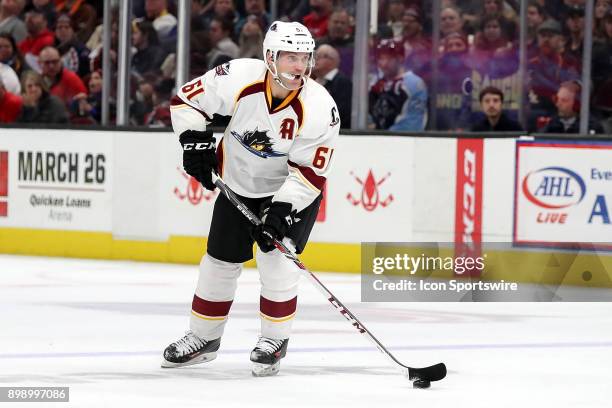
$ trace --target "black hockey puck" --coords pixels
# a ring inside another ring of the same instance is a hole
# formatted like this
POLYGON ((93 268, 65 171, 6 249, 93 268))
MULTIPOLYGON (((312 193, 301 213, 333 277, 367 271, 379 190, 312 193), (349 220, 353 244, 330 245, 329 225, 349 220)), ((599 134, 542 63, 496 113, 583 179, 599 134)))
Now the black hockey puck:
POLYGON ((413 382, 413 388, 419 388, 423 389, 424 388, 428 388, 431 386, 431 382, 427 380, 423 379, 418 379, 413 382))

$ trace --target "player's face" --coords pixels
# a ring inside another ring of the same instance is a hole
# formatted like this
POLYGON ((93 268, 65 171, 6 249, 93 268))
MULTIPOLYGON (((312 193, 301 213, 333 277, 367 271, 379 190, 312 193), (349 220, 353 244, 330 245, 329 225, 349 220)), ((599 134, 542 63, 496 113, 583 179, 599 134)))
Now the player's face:
POLYGON ((502 104, 501 99, 499 95, 491 94, 487 94, 483 96, 482 103, 482 108, 485 113, 488 117, 497 117, 501 114, 502 104))
POLYGON ((290 89, 295 89, 302 85, 302 78, 306 73, 310 59, 310 53, 292 52, 286 52, 280 51, 277 63, 278 73, 283 83, 290 89), (291 74, 297 77, 294 79, 288 79, 281 75, 282 73, 291 74))

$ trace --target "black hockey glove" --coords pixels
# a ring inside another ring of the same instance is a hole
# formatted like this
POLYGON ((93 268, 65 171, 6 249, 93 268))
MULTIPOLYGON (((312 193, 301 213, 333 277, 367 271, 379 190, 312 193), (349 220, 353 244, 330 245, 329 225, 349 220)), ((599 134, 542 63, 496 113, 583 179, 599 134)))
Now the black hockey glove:
POLYGON ((180 135, 179 140, 183 149, 183 165, 185 172, 196 179, 208 190, 213 191, 216 187, 212 181, 212 172, 217 173, 218 162, 216 155, 215 141, 213 136, 213 132, 209 130, 205 131, 187 130, 180 135))
POLYGON ((292 211, 292 207, 290 203, 282 202, 273 202, 263 210, 262 223, 254 228, 252 232, 252 237, 257 243, 260 249, 265 253, 269 252, 275 248, 274 243, 274 239, 281 241, 285 236, 288 230, 295 221, 295 211, 292 211))

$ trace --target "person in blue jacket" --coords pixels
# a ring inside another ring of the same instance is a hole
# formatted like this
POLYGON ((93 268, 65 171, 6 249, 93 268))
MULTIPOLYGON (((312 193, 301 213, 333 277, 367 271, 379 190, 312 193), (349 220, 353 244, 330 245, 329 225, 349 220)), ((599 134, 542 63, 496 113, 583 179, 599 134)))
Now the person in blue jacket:
POLYGON ((377 67, 382 77, 372 85, 369 92, 369 111, 371 119, 377 129, 386 129, 394 131, 424 131, 427 121, 427 103, 428 97, 427 88, 423 80, 411 71, 404 71, 401 66, 404 59, 403 46, 391 39, 383 39, 377 44, 376 51, 377 67))

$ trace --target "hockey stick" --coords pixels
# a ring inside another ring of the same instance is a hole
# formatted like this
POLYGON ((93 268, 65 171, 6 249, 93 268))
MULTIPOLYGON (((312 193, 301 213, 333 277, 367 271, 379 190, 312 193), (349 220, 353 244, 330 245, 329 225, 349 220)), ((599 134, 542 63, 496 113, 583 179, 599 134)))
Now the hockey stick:
MULTIPOLYGON (((425 388, 429 387, 431 381, 437 381, 443 379, 446 375, 446 367, 443 362, 431 366, 420 368, 414 368, 404 365, 389 352, 382 344, 359 320, 349 309, 345 307, 317 277, 310 271, 305 266, 291 250, 281 241, 275 240, 274 245, 285 257, 293 262, 308 279, 327 299, 357 330, 371 341, 377 348, 381 352, 399 368, 403 374, 409 378, 409 380, 414 381, 413 386, 417 388, 425 388)), ((253 225, 257 226, 262 223, 258 216, 248 209, 228 186, 217 176, 213 172, 213 182, 228 199, 253 225)))

